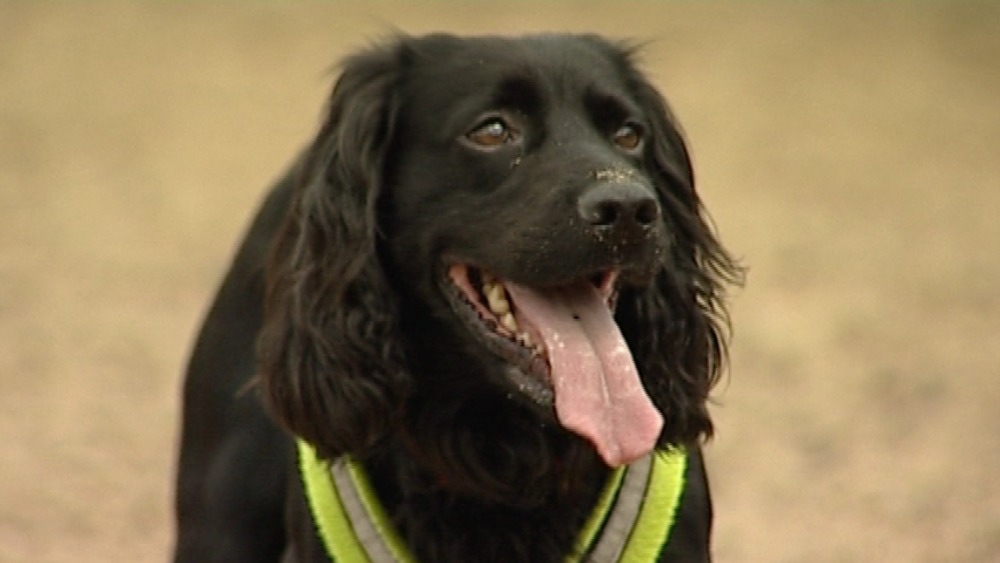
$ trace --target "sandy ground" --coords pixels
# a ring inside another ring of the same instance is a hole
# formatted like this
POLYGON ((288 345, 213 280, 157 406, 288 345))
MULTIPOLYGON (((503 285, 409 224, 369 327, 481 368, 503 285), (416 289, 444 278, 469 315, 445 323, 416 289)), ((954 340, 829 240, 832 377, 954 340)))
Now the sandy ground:
POLYGON ((0 462, 0 562, 164 561, 172 539, 170 504, 181 373, 193 333, 259 195, 311 134, 330 81, 326 71, 337 57, 389 31, 517 32, 535 30, 594 30, 614 36, 652 39, 644 60, 685 123, 693 145, 701 188, 725 241, 751 268, 748 286, 733 295, 734 340, 731 375, 716 392, 719 435, 710 447, 717 515, 715 547, 719 562, 1000 561, 1000 197, 1000 7, 986 3, 814 4, 593 3, 455 3, 409 4, 0 3, 0 462))

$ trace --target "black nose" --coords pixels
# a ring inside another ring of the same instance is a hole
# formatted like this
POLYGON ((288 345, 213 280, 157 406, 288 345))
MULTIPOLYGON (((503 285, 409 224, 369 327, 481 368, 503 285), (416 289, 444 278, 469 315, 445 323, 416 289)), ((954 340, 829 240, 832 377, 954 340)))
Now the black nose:
POLYGON ((632 182, 613 182, 594 185, 583 194, 578 203, 579 214, 584 221, 599 233, 627 238, 644 235, 649 231, 660 217, 660 206, 649 188, 641 184, 632 182))

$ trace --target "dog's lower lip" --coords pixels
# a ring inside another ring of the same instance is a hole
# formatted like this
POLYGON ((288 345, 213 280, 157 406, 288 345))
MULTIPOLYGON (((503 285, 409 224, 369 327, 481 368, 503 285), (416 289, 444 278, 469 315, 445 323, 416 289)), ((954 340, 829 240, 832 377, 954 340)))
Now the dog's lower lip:
MULTIPOLYGON (((446 269, 442 284, 455 312, 485 344, 491 351, 532 379, 549 388, 549 370, 544 348, 540 344, 540 338, 533 337, 529 328, 519 326, 514 314, 513 306, 501 281, 486 269, 472 267, 465 264, 453 264, 446 269)), ((552 395, 549 390, 545 395, 552 395)))

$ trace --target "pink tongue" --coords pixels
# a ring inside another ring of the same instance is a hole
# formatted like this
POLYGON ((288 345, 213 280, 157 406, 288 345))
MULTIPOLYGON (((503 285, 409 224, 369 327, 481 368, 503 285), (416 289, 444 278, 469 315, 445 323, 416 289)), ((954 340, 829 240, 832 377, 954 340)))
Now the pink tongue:
POLYGON ((518 319, 532 326, 543 339, 548 353, 555 396, 556 412, 561 425, 591 441, 599 454, 609 466, 614 467, 634 461, 653 450, 663 424, 662 417, 645 392, 629 350, 604 299, 593 285, 583 282, 573 286, 539 290, 520 286, 507 282, 505 286, 513 300, 518 319))

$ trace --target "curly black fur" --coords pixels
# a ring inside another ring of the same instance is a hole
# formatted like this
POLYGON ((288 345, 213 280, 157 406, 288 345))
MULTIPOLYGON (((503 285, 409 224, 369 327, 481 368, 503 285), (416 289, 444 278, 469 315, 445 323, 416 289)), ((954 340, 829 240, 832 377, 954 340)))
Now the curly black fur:
POLYGON ((262 388, 276 416, 296 433, 316 445, 324 456, 335 457, 345 453, 366 451, 391 430, 408 390, 410 377, 403 356, 395 301, 378 259, 376 208, 381 189, 383 163, 395 107, 396 60, 390 53, 378 51, 350 58, 331 98, 328 117, 296 173, 296 196, 273 252, 269 274, 265 322, 260 340, 262 388))
MULTIPOLYGON (((710 509, 697 445, 714 431, 705 403, 724 363, 727 320, 723 299, 725 285, 739 281, 741 271, 714 236, 698 196, 685 142, 663 98, 634 65, 634 49, 592 36, 545 35, 513 39, 438 36, 396 38, 345 60, 321 129, 269 206, 286 215, 279 229, 271 218, 273 245, 267 261, 265 303, 259 340, 259 387, 264 404, 281 426, 314 445, 325 459, 350 454, 364 462, 385 505, 415 553, 424 561, 563 561, 608 472, 588 442, 560 427, 548 406, 518 393, 503 374, 508 364, 483 346, 448 306, 440 284, 446 260, 467 259, 521 283, 544 285, 578 277, 612 261, 612 252, 561 226, 567 201, 594 181, 583 172, 611 166, 636 174, 638 187, 649 186, 659 206, 655 236, 625 254, 615 247, 614 263, 630 272, 618 296, 616 318, 650 396, 665 419, 658 447, 685 446, 693 452, 688 489, 667 554, 693 560, 706 558, 710 509), (511 114, 525 134, 520 145, 480 154, 458 141, 483 116, 479 106, 511 114), (634 113, 646 141, 639 154, 623 153, 608 144, 607 135, 634 113)), ((318 548, 294 478, 291 491, 279 490, 303 528, 291 532, 295 556, 306 561, 318 548)), ((178 548, 211 541, 191 532, 185 542, 183 517, 178 548)), ((182 450, 181 485, 198 463, 182 450)), ((189 380, 208 370, 194 358, 189 380)), ((196 443, 187 415, 185 449, 196 443)), ((189 506, 193 493, 179 492, 179 507, 189 506)))

